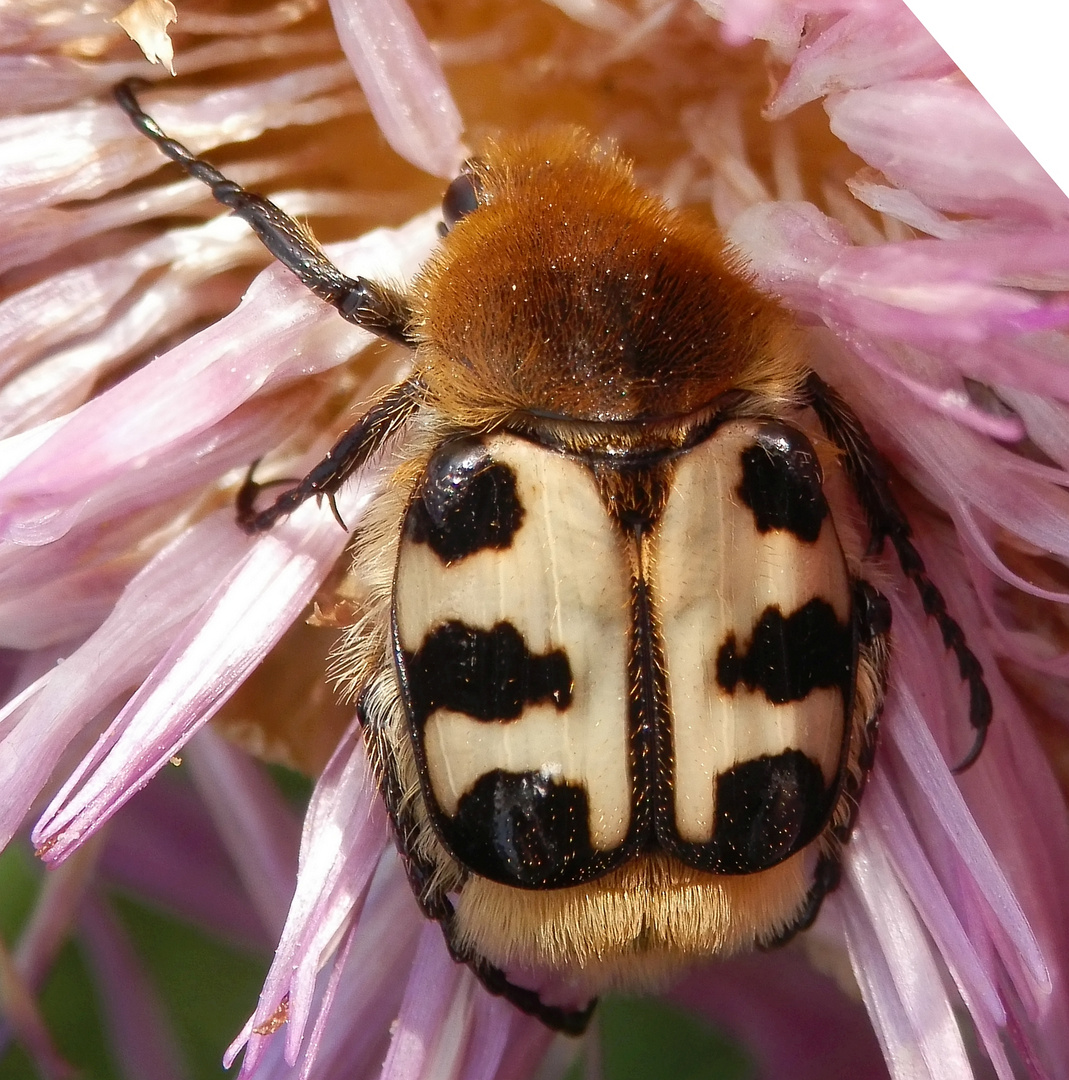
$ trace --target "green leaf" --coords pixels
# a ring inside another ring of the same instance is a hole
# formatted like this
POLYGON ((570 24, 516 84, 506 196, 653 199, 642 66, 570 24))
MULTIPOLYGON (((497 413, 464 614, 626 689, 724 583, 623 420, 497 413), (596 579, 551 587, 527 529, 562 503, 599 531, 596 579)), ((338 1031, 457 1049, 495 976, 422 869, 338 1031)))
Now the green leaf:
MULTIPOLYGON (((750 1080, 755 1070, 741 1049, 701 1019, 683 1010, 658 1000, 609 997, 600 1002, 596 1015, 604 1080, 750 1080)), ((583 1064, 580 1059, 571 1069, 566 1080, 583 1080, 583 1064)))
MULTIPOLYGON (((115 908, 159 994, 193 1080, 219 1080, 227 1075, 221 1064, 221 1056, 253 1009, 270 959, 267 955, 253 955, 220 941, 159 911, 126 899, 114 899, 115 908)), ((69 941, 63 948, 39 995, 39 1005, 49 1030, 62 1056, 78 1069, 80 1080, 120 1080, 107 1046, 95 987, 77 946, 69 941)), ((0 855, 0 933, 9 947, 16 941, 37 897, 43 876, 42 868, 24 847, 15 843, 0 855)), ((16 1044, 0 1057, 0 1080, 40 1080, 32 1062, 16 1044)))
POLYGON ((162 999, 192 1075, 197 1080, 217 1080, 227 1074, 221 1064, 221 1056, 253 1010, 266 973, 269 956, 257 956, 228 945, 154 909, 124 899, 115 904, 162 999))

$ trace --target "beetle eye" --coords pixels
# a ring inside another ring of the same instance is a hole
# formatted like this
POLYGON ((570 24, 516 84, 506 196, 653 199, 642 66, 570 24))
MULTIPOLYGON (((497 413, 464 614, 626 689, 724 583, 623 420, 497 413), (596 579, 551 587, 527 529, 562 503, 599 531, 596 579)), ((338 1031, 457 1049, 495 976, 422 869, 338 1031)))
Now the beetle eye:
POLYGON ((479 195, 481 188, 478 178, 472 173, 464 172, 457 176, 449 185, 444 195, 442 206, 444 221, 447 230, 452 228, 459 220, 477 208, 479 204, 479 195))

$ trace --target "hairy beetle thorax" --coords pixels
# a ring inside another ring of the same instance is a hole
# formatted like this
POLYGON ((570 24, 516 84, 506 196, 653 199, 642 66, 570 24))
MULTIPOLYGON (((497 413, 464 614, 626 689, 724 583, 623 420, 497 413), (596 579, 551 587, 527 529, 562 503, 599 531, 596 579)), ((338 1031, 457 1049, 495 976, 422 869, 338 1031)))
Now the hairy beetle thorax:
POLYGON ((634 185, 629 165, 585 136, 558 130, 510 147, 505 159, 492 147, 469 167, 479 191, 479 210, 456 222, 411 289, 416 302, 414 327, 428 386, 447 414, 476 421, 473 409, 523 410, 590 420, 630 420, 684 415, 702 408, 728 389, 758 390, 776 395, 790 394, 804 371, 783 312, 750 284, 722 237, 707 225, 672 210, 634 185))

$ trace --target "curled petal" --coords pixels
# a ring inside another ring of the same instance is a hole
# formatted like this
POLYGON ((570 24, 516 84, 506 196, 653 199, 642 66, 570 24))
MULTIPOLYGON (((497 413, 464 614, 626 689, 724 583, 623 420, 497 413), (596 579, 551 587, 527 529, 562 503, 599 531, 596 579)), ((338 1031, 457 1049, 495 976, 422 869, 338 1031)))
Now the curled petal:
POLYGON ((767 119, 778 119, 805 103, 838 91, 882 84, 905 77, 948 75, 955 70, 954 64, 908 8, 903 5, 897 10, 880 12, 876 19, 871 11, 851 11, 820 32, 807 36, 806 42, 764 112, 767 119))

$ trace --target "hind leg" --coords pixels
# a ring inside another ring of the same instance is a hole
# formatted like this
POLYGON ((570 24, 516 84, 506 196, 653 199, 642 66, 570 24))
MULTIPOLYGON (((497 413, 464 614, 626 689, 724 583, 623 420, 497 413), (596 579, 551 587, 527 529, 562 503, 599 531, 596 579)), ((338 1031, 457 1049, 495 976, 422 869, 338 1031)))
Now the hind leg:
POLYGON ((491 994, 502 997, 519 1010, 538 1019, 549 1028, 572 1035, 583 1034, 596 1005, 596 998, 580 1011, 544 1004, 537 992, 512 983, 502 970, 461 944, 456 930, 453 905, 448 896, 436 863, 421 852, 419 843, 420 825, 412 803, 403 799, 404 789, 396 756, 390 751, 388 735, 369 721, 365 700, 361 698, 356 707, 379 778, 379 784, 393 828, 395 841, 414 895, 424 916, 439 923, 454 962, 466 964, 491 994))
POLYGON ((961 627, 949 612, 941 592, 928 575, 922 558, 913 543, 911 526, 891 490, 884 461, 857 417, 837 392, 814 373, 810 373, 805 386, 805 402, 813 409, 826 433, 844 455, 844 466, 868 523, 871 537, 870 554, 880 553, 886 540, 890 540, 903 570, 919 593, 925 613, 936 621, 942 635, 945 647, 955 655, 962 680, 967 684, 970 695, 970 722, 976 733, 972 746, 954 771, 962 772, 976 760, 982 750, 992 715, 991 697, 984 681, 982 665, 969 647, 961 627))

